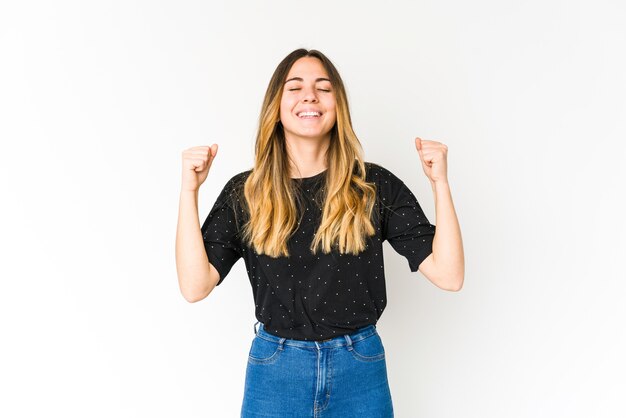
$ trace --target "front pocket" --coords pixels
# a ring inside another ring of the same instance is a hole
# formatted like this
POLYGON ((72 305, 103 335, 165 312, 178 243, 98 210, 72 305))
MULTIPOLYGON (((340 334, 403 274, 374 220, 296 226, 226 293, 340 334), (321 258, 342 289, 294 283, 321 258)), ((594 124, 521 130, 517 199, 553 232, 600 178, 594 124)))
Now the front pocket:
POLYGON ((254 364, 269 364, 276 361, 281 351, 278 343, 267 340, 255 335, 250 349, 248 359, 249 363, 254 364))
POLYGON ((385 357, 384 347, 381 339, 377 332, 365 338, 357 341, 353 341, 349 350, 356 360, 364 362, 371 362, 383 360, 385 357))

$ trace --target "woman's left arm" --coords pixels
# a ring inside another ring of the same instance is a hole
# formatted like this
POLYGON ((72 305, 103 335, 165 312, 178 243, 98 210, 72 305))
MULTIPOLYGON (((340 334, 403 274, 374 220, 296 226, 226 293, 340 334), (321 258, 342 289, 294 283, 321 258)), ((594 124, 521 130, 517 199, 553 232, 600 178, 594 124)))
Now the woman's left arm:
POLYGON ((436 219, 435 224, 436 228, 433 240, 433 252, 420 264, 419 269, 427 278, 441 288, 452 291, 457 291, 462 288, 464 279, 464 254, 460 228, 454 207, 447 175, 447 146, 439 142, 426 140, 416 137, 415 143, 424 171, 430 182, 434 194, 436 219))

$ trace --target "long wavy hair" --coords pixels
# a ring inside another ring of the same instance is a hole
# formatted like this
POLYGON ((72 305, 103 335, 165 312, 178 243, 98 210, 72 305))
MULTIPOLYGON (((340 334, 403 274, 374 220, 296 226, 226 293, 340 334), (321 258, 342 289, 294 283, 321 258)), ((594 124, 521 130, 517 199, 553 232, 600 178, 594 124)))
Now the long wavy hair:
POLYGON ((343 82, 335 66, 324 54, 316 50, 297 49, 285 57, 276 68, 267 87, 259 119, 259 125, 256 139, 254 165, 243 186, 243 194, 248 220, 242 227, 241 238, 259 254, 265 254, 272 257, 289 256, 287 242, 296 231, 299 222, 297 215, 298 184, 290 178, 289 159, 283 126, 279 121, 281 99, 286 78, 293 64, 302 57, 314 57, 320 60, 327 72, 336 96, 336 122, 331 131, 330 144, 325 156, 327 169, 320 199, 323 204, 321 220, 310 247, 311 253, 316 254, 320 247, 325 254, 336 248, 340 253, 358 254, 366 248, 366 237, 375 235, 375 228, 371 219, 376 197, 376 185, 365 181, 366 171, 362 146, 353 130, 347 97, 343 82))

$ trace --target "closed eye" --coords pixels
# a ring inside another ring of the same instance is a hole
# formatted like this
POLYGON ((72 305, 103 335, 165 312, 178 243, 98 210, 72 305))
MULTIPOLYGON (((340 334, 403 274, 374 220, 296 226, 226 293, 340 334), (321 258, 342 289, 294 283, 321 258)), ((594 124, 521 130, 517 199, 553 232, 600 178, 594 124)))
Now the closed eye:
MULTIPOLYGON (((300 90, 300 88, 290 88, 292 89, 288 89, 288 91, 300 90)), ((330 90, 328 89, 318 89, 318 90, 326 92, 330 92, 330 90)))

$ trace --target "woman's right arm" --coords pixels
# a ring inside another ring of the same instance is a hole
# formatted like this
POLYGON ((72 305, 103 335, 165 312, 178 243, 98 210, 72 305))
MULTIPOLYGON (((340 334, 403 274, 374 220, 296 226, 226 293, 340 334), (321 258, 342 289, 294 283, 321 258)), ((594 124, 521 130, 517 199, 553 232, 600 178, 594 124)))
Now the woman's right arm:
POLYGON ((179 204, 179 212, 175 244, 176 264, 179 286, 183 297, 190 302, 196 302, 207 297, 219 281, 219 275, 216 269, 209 262, 203 240, 198 211, 198 191, 201 184, 206 180, 210 166, 217 152, 217 143, 211 147, 201 146, 188 149, 183 152, 183 168, 182 185, 179 204))

